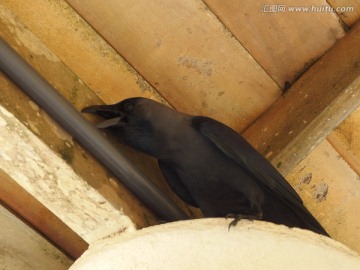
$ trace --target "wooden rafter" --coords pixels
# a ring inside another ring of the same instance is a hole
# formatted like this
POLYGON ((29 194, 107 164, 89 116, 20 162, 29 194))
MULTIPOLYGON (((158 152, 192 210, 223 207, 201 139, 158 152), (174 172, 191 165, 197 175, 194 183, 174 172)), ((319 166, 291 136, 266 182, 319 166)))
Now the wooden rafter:
POLYGON ((360 24, 358 22, 346 36, 339 41, 317 62, 297 81, 285 95, 278 100, 243 133, 245 137, 285 175, 301 160, 355 109, 360 105, 360 24))
POLYGON ((0 169, 0 179, 1 183, 0 188, 0 204, 4 204, 14 211, 44 235, 57 246, 73 258, 76 259, 87 249, 88 245, 81 237, 72 230, 59 218, 48 209, 4 172, 0 169))

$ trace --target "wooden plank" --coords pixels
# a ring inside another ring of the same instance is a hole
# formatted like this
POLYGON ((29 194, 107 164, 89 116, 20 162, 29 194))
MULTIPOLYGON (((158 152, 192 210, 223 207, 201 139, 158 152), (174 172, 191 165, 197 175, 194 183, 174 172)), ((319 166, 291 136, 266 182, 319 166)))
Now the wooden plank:
POLYGON ((337 134, 333 132, 327 138, 328 141, 331 145, 339 154, 349 165, 353 171, 360 175, 360 160, 357 156, 357 155, 352 152, 346 147, 337 134))
POLYGON ((280 99, 248 129, 244 133, 246 138, 285 175, 302 159, 355 109, 360 105, 360 22, 342 39, 338 42, 315 64, 296 82, 286 95, 280 99))
POLYGON ((122 99, 134 96, 139 96, 150 97, 161 102, 161 96, 122 58, 118 54, 108 43, 101 38, 93 28, 89 25, 64 1, 54 1, 42 0, 22 1, 2 0, 0 6, 0 13, 9 10, 17 20, 28 29, 67 66, 106 103, 114 103, 122 99))
POLYGON ((327 0, 327 1, 331 6, 335 8, 337 13, 342 20, 344 22, 350 27, 354 25, 360 18, 360 1, 358 0, 348 0, 344 1, 332 0, 327 0))
POLYGON ((64 270, 69 269, 73 261, 65 256, 64 254, 52 245, 45 239, 21 220, 14 215, 0 204, 0 222, 1 226, 0 241, 0 269, 13 270, 64 270))
POLYGON ((0 202, 5 204, 36 228, 58 247, 64 251, 74 259, 79 258, 82 254, 88 248, 88 244, 77 234, 72 230, 56 216, 30 194, 12 179, 5 172, 0 169, 0 179, 1 183, 0 188, 0 202))
POLYGON ((330 143, 339 153, 347 162, 352 169, 360 176, 360 108, 358 108, 337 128, 326 138, 330 143))
POLYGON ((274 0, 252 1, 226 0, 203 0, 209 7, 219 18, 232 33, 266 71, 278 84, 280 87, 285 88, 286 82, 293 83, 296 79, 343 35, 343 30, 336 15, 331 12, 307 12, 303 11, 291 12, 292 7, 308 8, 319 7, 324 7, 328 4, 321 0, 312 0, 304 2, 300 2, 296 0, 274 0))
POLYGON ((194 0, 154 1, 140 0, 135 3, 131 0, 115 1, 107 1, 106 5, 96 0, 83 1, 79 0, 66 0, 69 4, 99 32, 112 46, 164 96, 166 100, 176 108, 191 114, 204 114, 218 119, 240 130, 245 127, 278 98, 281 93, 280 89, 232 35, 226 30, 213 13, 209 11, 202 1, 194 0))
POLYGON ((338 153, 330 144, 327 140, 323 140, 313 151, 292 170, 286 177, 289 182, 296 190, 303 200, 305 205, 330 234, 332 238, 346 245, 359 253, 360 253, 360 229, 359 225, 360 199, 360 183, 359 175, 352 170, 348 165, 345 160, 340 157, 338 153))

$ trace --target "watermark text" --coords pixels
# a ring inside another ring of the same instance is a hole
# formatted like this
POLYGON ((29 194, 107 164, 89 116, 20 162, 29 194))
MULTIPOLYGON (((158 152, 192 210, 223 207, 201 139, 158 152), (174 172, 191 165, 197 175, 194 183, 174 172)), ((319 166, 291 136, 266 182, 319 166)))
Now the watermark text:
POLYGON ((344 12, 354 12, 354 7, 352 6, 348 6, 332 7, 327 5, 317 6, 313 5, 307 6, 294 6, 270 4, 263 4, 261 7, 261 12, 268 13, 274 13, 295 12, 316 13, 326 12, 330 13, 331 12, 343 13, 344 12))

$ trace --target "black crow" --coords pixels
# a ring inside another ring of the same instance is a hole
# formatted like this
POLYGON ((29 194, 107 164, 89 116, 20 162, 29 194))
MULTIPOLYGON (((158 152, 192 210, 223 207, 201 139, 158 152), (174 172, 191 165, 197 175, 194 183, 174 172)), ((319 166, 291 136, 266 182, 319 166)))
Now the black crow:
POLYGON ((137 97, 127 99, 113 105, 96 105, 85 108, 81 111, 97 115, 107 119, 96 126, 100 128, 110 128, 124 142, 133 148, 156 158, 163 175, 174 192, 184 201, 192 206, 200 208, 205 217, 235 217, 234 221, 229 225, 235 225, 240 218, 258 219, 289 226, 307 229, 328 236, 325 230, 306 208, 298 195, 282 175, 239 134, 227 126, 211 118, 202 116, 194 116, 176 111, 158 102, 146 98, 137 97))

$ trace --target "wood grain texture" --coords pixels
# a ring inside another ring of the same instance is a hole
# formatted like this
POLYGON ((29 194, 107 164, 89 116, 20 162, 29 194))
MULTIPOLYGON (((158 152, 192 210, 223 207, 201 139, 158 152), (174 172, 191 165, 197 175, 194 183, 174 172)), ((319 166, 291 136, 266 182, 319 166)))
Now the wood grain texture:
POLYGON ((85 2, 78 0, 67 1, 84 18, 138 71, 149 81, 168 102, 179 110, 192 114, 203 114, 213 117, 230 125, 238 130, 242 130, 279 97, 281 93, 280 89, 232 35, 223 26, 212 12, 208 10, 202 1, 196 0, 152 1, 141 0, 135 2, 130 0, 116 1, 109 1, 105 4, 95 0, 90 0, 85 2))
POLYGON ((74 259, 79 258, 82 254, 88 248, 88 244, 77 234, 72 230, 55 215, 12 179, 4 172, 0 168, 0 178, 1 182, 0 189, 0 202, 4 203, 19 215, 36 228, 58 247, 64 251, 74 259))
POLYGON ((348 118, 327 137, 327 139, 330 143, 355 172, 360 176, 360 107, 352 113, 348 118))
POLYGON ((347 25, 351 27, 352 26, 360 19, 360 1, 358 0, 348 0, 344 1, 334 0, 327 0, 327 1, 331 6, 335 8, 337 13, 343 22, 347 24, 347 25))
POLYGON ((0 11, 10 10, 18 22, 25 26, 33 34, 84 82, 88 86, 106 103, 114 103, 125 98, 136 96, 140 96, 149 97, 161 101, 159 94, 122 58, 118 54, 108 43, 101 38, 93 28, 89 25, 64 1, 33 0, 24 2, 8 0, 2 0, 0 6, 0 11))
POLYGON ((312 0, 304 2, 300 2, 297 0, 275 0, 253 1, 227 0, 204 0, 204 1, 256 60, 277 83, 280 87, 285 88, 286 82, 292 83, 312 64, 343 35, 344 32, 338 19, 336 13, 328 12, 307 12, 303 11, 291 12, 291 7, 310 8, 327 6, 326 2, 322 0, 312 0))
POLYGON ((244 133, 245 137, 285 175, 355 109, 360 105, 360 24, 356 24, 347 35, 336 44, 294 84, 292 88, 249 128, 244 133))
POLYGON ((360 175, 360 160, 357 156, 358 152, 355 154, 349 150, 336 133, 332 132, 327 138, 327 140, 331 145, 347 163, 351 168, 353 171, 357 173, 357 175, 360 175))

